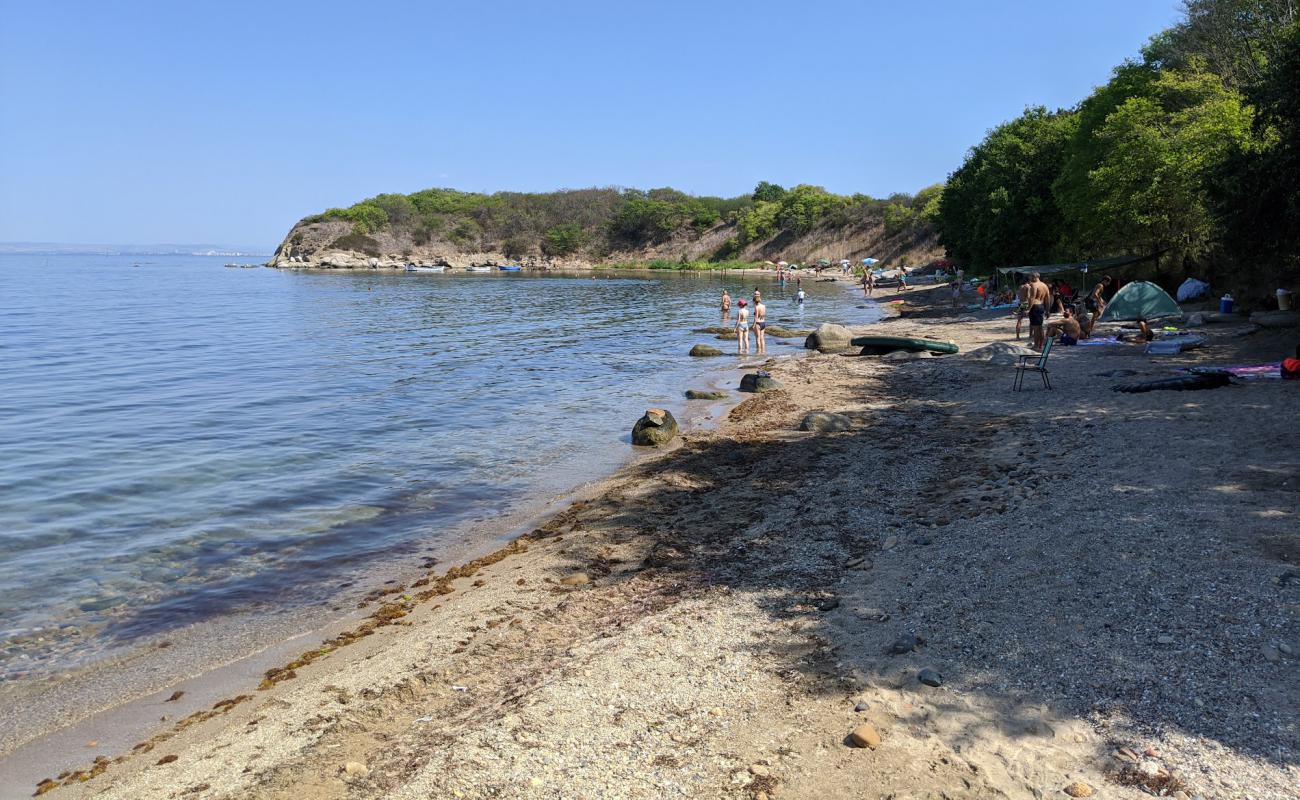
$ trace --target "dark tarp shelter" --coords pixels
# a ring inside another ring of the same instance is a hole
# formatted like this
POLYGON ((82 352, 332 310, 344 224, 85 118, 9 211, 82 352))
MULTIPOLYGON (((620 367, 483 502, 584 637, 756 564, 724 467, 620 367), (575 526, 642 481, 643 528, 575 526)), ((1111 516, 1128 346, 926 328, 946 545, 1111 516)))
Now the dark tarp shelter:
POLYGON ((1037 272, 1043 277, 1061 273, 1076 272, 1082 275, 1091 274, 1099 275, 1109 271, 1129 266, 1156 258, 1161 253, 1153 253, 1148 255, 1120 256, 1079 262, 1056 264, 996 268, 997 285, 1000 289, 1009 280, 1013 286, 1025 281, 1030 273, 1037 272))

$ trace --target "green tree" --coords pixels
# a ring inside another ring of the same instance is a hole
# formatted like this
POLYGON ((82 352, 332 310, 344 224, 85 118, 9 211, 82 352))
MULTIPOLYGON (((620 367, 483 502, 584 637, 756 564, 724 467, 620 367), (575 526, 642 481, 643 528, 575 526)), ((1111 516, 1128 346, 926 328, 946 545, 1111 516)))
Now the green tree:
POLYGON ((935 220, 941 241, 952 258, 981 270, 1011 264, 1041 263, 1054 256, 1063 220, 1050 188, 1058 176, 1078 120, 1074 113, 1048 111, 1044 107, 1029 108, 1018 118, 993 129, 981 143, 972 148, 963 164, 950 176, 941 195, 935 220))
POLYGON ((1097 161, 1088 168, 1082 203, 1066 202, 1065 211, 1075 229, 1088 232, 1082 243, 1092 253, 1122 250, 1173 250, 1172 262, 1203 254, 1217 234, 1206 191, 1208 176, 1235 150, 1247 146, 1251 138, 1252 111, 1238 91, 1225 88, 1219 78, 1205 69, 1161 70, 1146 94, 1130 97, 1120 104, 1095 132, 1097 161))
POLYGON ((786 190, 779 185, 765 181, 760 181, 757 185, 751 196, 754 202, 778 202, 786 195, 786 190))
POLYGON ((1217 169, 1211 183, 1212 200, 1224 227, 1225 243, 1240 262, 1237 267, 1254 269, 1260 281, 1292 286, 1300 277, 1300 23, 1294 23, 1282 36, 1280 46, 1264 80, 1250 90, 1249 97, 1259 110, 1254 123, 1255 141, 1236 148, 1217 169))

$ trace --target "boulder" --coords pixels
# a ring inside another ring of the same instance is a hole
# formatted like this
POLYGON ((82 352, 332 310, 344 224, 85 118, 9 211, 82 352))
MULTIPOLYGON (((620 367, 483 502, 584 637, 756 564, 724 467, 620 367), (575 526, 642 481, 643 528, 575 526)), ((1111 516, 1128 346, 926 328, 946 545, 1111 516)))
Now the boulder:
POLYGON ((851 430, 852 422, 848 417, 838 414, 820 411, 815 411, 806 415, 801 422, 799 427, 800 431, 824 432, 837 432, 851 430))
MULTIPOLYGON (((933 354, 927 351, 921 351, 895 350, 884 354, 883 359, 893 361, 909 361, 934 357, 933 354)), ((874 348, 863 348, 863 355, 869 355, 867 351, 874 348)))
POLYGON ((722 351, 717 348, 711 346, 700 344, 695 344, 688 353, 692 357, 717 357, 723 355, 722 351))
POLYGON ((648 409, 644 415, 636 423, 632 431, 632 444, 642 446, 659 446, 667 443, 675 437, 678 431, 677 422, 670 412, 664 409, 648 409))
POLYGON ((1012 365, 1017 364, 1021 355, 1039 356, 1038 352, 1029 347, 1003 342, 997 342, 967 352, 963 357, 975 361, 984 361, 991 364, 1004 365, 1012 365))
POLYGON ((722 400, 727 399, 728 393, 721 391, 699 390, 692 389, 686 391, 685 395, 687 399, 696 400, 722 400))
POLYGON ((766 373, 762 372, 748 373, 742 377, 739 390, 744 392, 759 393, 774 391, 782 388, 781 384, 766 373))
POLYGON ((1249 318, 1250 322, 1266 328, 1289 328, 1300 327, 1300 311, 1292 310, 1285 311, 1266 311, 1252 313, 1249 318))
POLYGON ((875 749, 881 745, 881 737, 874 727, 868 724, 862 724, 853 730, 848 736, 848 741, 853 747, 875 749))
POLYGON ((1203 327, 1206 323, 1206 314, 1203 312, 1197 312, 1187 315, 1185 323, 1187 327, 1203 327))
POLYGON ((822 353, 842 351, 851 347, 852 333, 847 327, 832 323, 822 323, 807 337, 804 348, 817 350, 822 353))

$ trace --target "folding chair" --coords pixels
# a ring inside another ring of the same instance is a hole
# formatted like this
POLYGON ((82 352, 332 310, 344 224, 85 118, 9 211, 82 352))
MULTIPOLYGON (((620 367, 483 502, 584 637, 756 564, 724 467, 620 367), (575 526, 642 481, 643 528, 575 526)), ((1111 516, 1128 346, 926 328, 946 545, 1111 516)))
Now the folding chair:
POLYGON ((1041 354, 1037 356, 1037 363, 1028 363, 1036 357, 1032 355, 1023 355, 1019 357, 1019 363, 1015 366, 1016 373, 1013 388, 1014 392, 1022 389, 1025 372, 1032 371, 1040 373, 1045 389, 1052 390, 1047 364, 1048 358, 1056 337, 1047 337, 1041 354))

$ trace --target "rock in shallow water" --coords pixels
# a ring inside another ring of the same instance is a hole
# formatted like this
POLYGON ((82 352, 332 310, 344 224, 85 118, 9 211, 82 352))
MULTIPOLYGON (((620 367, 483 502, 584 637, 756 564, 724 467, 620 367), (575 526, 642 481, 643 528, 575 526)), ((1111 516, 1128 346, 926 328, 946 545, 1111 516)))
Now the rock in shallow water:
POLYGON ((686 391, 685 395, 687 399, 698 400, 723 400, 728 398, 728 393, 721 391, 699 390, 692 389, 686 391))
POLYGON ((766 373, 759 372, 747 374, 742 377, 739 389, 744 392, 761 393, 776 390, 782 388, 781 384, 766 373))
POLYGON ((723 355, 722 351, 717 348, 708 345, 696 344, 690 350, 689 355, 693 357, 715 357, 723 355))
POLYGON ((632 431, 632 444, 642 446, 657 446, 668 443, 675 437, 678 431, 678 425, 671 413, 663 409, 649 409, 635 425, 632 431))

